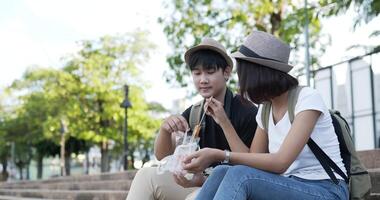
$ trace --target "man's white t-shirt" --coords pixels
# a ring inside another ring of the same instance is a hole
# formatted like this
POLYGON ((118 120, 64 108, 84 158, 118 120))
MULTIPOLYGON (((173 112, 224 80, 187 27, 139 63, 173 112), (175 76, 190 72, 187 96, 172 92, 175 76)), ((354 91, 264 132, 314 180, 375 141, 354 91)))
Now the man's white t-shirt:
MULTIPOLYGON (((299 113, 306 110, 316 110, 322 112, 312 132, 311 137, 317 144, 337 165, 347 175, 340 153, 339 144, 337 136, 336 136, 329 111, 325 105, 323 100, 319 93, 314 89, 306 87, 300 91, 298 100, 295 109, 295 116, 299 113)), ((329 179, 330 178, 321 165, 310 149, 307 144, 306 144, 300 154, 283 175, 286 176, 291 176, 291 175, 310 180, 329 179)), ((279 149, 290 129, 291 125, 289 118, 288 112, 286 112, 282 119, 275 125, 273 119, 272 109, 271 108, 268 127, 269 153, 276 153, 279 149)), ((260 106, 256 117, 257 125, 264 130, 261 118, 262 107, 260 106)), ((342 179, 339 175, 335 173, 337 178, 342 179)))

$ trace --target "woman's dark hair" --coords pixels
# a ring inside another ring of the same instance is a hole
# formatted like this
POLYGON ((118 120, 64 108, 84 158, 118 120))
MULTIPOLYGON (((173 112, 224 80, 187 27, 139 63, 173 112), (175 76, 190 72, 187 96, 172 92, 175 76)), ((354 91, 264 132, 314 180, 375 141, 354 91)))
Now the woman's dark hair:
POLYGON ((260 104, 266 101, 269 101, 275 97, 280 95, 289 90, 297 86, 298 86, 298 80, 290 75, 284 72, 279 71, 274 69, 240 59, 237 59, 237 71, 239 80, 240 92, 241 95, 245 100, 248 96, 251 101, 257 104, 260 104))
POLYGON ((190 55, 189 60, 189 66, 191 71, 193 71, 196 67, 201 66, 205 69, 214 69, 218 70, 220 67, 224 71, 225 69, 228 65, 226 60, 222 55, 215 51, 206 49, 202 49, 194 52, 190 55))

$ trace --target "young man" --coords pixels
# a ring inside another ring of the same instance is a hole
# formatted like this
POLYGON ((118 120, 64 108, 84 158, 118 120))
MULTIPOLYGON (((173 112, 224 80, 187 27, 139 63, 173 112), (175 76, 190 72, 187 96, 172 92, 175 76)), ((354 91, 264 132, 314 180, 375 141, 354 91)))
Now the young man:
MULTIPOLYGON (((199 144, 200 148, 213 148, 226 150, 226 160, 228 160, 229 151, 242 151, 238 148, 232 150, 229 146, 244 146, 249 147, 253 138, 257 125, 255 120, 257 109, 251 102, 243 101, 240 95, 235 95, 227 88, 226 83, 230 76, 233 65, 232 59, 228 56, 224 47, 214 40, 207 38, 198 45, 188 50, 185 54, 185 60, 191 71, 194 85, 198 92, 205 100, 207 107, 206 115, 204 120, 205 124, 202 128, 199 135, 200 139, 199 144), (233 127, 221 127, 219 119, 229 119, 233 127)), ((195 190, 203 184, 207 177, 203 173, 195 174, 191 180, 187 180, 184 176, 167 173, 161 175, 157 175, 155 167, 150 168, 143 168, 138 171, 133 181, 128 195, 127 200, 170 200, 193 199, 196 193, 195 190)), ((167 118, 162 124, 158 135, 155 142, 154 154, 160 160, 169 155, 173 154, 176 147, 175 139, 175 135, 177 131, 185 132, 189 127, 189 119, 192 105, 180 115, 174 115, 167 118)), ((214 163, 214 166, 220 163, 214 163)))

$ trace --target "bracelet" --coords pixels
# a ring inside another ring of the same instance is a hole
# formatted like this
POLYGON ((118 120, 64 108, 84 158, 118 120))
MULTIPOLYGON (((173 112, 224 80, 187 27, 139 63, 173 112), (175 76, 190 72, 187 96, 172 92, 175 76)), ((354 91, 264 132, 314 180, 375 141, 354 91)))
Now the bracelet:
POLYGON ((231 152, 228 150, 224 150, 225 154, 225 158, 222 163, 225 164, 229 163, 230 162, 231 152))

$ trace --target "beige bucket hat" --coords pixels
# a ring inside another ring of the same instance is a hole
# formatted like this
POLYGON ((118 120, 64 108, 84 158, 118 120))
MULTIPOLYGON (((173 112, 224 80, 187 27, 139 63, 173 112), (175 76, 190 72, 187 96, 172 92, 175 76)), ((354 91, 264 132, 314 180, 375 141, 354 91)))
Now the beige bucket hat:
POLYGON ((287 73, 294 67, 288 64, 290 52, 290 47, 279 39, 268 33, 260 31, 253 31, 245 40, 237 52, 232 53, 232 57, 236 59, 240 59, 255 63, 278 70, 287 73))
POLYGON ((219 43, 215 40, 210 38, 204 38, 200 44, 191 48, 186 51, 184 56, 186 64, 189 65, 189 59, 192 53, 196 52, 195 51, 207 49, 215 51, 220 54, 224 57, 227 63, 230 67, 233 67, 233 62, 231 58, 227 53, 226 49, 219 43))

